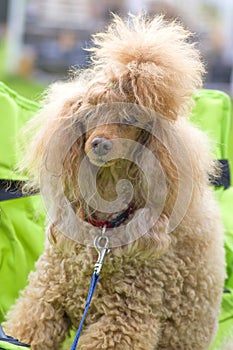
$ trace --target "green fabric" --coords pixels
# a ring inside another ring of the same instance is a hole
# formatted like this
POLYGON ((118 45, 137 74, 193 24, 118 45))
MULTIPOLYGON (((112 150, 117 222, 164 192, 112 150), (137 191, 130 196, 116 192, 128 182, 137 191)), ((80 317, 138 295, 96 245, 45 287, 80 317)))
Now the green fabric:
MULTIPOLYGON (((228 148, 228 155, 230 160, 231 174, 233 179, 233 100, 231 100, 231 121, 229 137, 228 148)), ((233 186, 233 181, 232 184, 233 186)))
POLYGON ((222 301, 221 313, 219 319, 219 328, 214 342, 209 350, 222 349, 221 345, 224 341, 226 339, 233 334, 233 217, 232 213, 233 205, 233 187, 228 188, 230 189, 224 190, 219 190, 217 194, 219 201, 222 214, 222 217, 225 228, 225 245, 227 268, 227 278, 225 284, 225 288, 231 292, 229 293, 224 293, 222 301))
MULTIPOLYGON (((28 273, 33 269, 35 261, 41 253, 43 249, 44 235, 44 221, 45 215, 39 194, 29 197, 0 201, 0 322, 2 322, 7 311, 13 303, 19 292, 26 284, 28 273)), ((38 108, 38 105, 21 97, 3 84, 4 83, 0 83, 0 116, 1 120, 0 133, 0 179, 24 180, 23 176, 13 171, 19 158, 18 147, 17 134, 19 130, 32 116, 38 108)))
POLYGON ((43 223, 44 217, 40 196, 37 195, 28 197, 4 201, 0 202, 0 287, 0 321, 1 323, 6 312, 13 303, 18 294, 19 290, 23 289, 26 283, 28 273, 33 269, 35 260, 41 253, 43 249, 44 233, 43 223))
POLYGON ((223 221, 225 229, 225 247, 226 251, 227 271, 227 278, 225 283, 225 287, 229 289, 229 288, 233 289, 233 214, 232 216, 233 208, 233 187, 230 187, 230 188, 224 191, 225 190, 218 191, 218 198, 220 205, 222 216, 223 221))
POLYGON ((0 341, 0 350, 26 350, 30 348, 24 346, 20 346, 14 345, 4 341, 0 341))
MULTIPOLYGON (((229 97, 223 92, 211 90, 201 90, 195 97, 196 104, 191 118, 200 128, 208 133, 213 142, 215 154, 217 159, 228 159, 231 170, 231 174, 233 177, 233 128, 231 102, 229 97)), ((233 214, 233 188, 231 182, 231 187, 226 190, 222 188, 216 189, 216 193, 220 206, 223 221, 225 229, 225 242, 227 269, 227 278, 225 284, 226 290, 227 288, 231 293, 224 293, 222 302, 221 313, 219 320, 219 328, 215 339, 209 350, 221 349, 221 345, 233 332, 233 214)))
POLYGON ((11 344, 5 341, 0 341, 0 350, 27 350, 31 348, 23 346, 22 346, 11 344))
POLYGON ((202 130, 206 131, 215 146, 214 151, 217 159, 228 159, 229 151, 228 147, 229 143, 229 139, 231 120, 231 102, 229 96, 222 92, 213 90, 200 90, 195 97, 195 101, 196 103, 192 113, 192 119, 202 130))
POLYGON ((0 127, 0 144, 1 142, 0 151, 0 178, 2 179, 23 180, 22 174, 17 174, 14 170, 17 163, 19 159, 19 147, 18 143, 17 136, 19 130, 30 118, 38 109, 38 105, 22 97, 10 89, 0 82, 0 118, 1 122, 0 127))
POLYGON ((216 336, 209 350, 223 350, 223 344, 230 338, 231 338, 233 342, 232 335, 233 337, 233 290, 232 288, 231 293, 227 293, 223 295, 221 314, 219 320, 219 328, 216 336))

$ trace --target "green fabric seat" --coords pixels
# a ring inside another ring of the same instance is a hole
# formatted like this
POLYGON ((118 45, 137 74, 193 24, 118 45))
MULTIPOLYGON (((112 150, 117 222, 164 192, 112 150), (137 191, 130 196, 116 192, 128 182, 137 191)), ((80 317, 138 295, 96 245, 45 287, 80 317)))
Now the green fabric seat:
MULTIPOLYGON (((43 249, 44 235, 44 223, 45 215, 39 194, 26 197, 0 201, 0 323, 2 322, 7 311, 17 297, 20 290, 25 286, 29 271, 33 269, 35 261, 41 253, 43 249)), ((0 132, 0 180, 25 180, 25 177, 14 171, 16 164, 20 158, 17 138, 17 134, 19 130, 32 116, 38 108, 38 105, 21 97, 2 83, 0 83, 0 117, 1 121, 0 132)))
MULTIPOLYGON (((191 118, 195 123, 199 125, 201 129, 206 131, 213 142, 215 146, 214 149, 217 159, 228 159, 232 175, 233 173, 233 146, 232 142, 233 134, 232 108, 230 98, 224 92, 209 90, 201 90, 195 97, 196 104, 191 118)), ((225 287, 229 292, 223 293, 221 313, 219 320, 219 327, 217 335, 210 349, 210 350, 221 349, 221 345, 225 338, 228 338, 229 335, 233 334, 233 217, 232 213, 233 209, 233 188, 231 182, 231 186, 225 190, 221 187, 216 189, 216 195, 219 201, 223 221, 225 229, 225 243, 227 267, 227 278, 225 283, 225 287)))

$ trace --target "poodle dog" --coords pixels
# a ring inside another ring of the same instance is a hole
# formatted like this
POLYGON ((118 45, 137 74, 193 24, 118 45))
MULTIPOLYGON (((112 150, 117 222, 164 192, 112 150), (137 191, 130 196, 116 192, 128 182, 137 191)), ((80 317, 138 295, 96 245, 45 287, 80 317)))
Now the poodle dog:
POLYGON ((217 204, 210 184, 210 178, 218 172, 206 135, 187 120, 192 106, 192 95, 201 87, 204 70, 198 51, 190 40, 190 33, 177 22, 168 22, 161 16, 150 19, 140 16, 131 16, 125 21, 115 15, 106 32, 95 35, 91 67, 75 76, 71 81, 54 84, 50 89, 42 109, 29 126, 30 133, 34 135, 23 165, 30 179, 28 190, 40 188, 48 213, 48 233, 44 252, 36 264, 36 271, 30 274, 29 283, 7 316, 4 326, 6 333, 30 345, 32 350, 59 350, 71 329, 77 329, 82 316, 91 275, 98 256, 93 244, 95 237, 105 237, 111 252, 105 257, 101 277, 91 304, 78 345, 78 349, 93 350, 99 349, 116 350, 201 350, 208 349, 216 333, 225 273, 223 230, 217 204))

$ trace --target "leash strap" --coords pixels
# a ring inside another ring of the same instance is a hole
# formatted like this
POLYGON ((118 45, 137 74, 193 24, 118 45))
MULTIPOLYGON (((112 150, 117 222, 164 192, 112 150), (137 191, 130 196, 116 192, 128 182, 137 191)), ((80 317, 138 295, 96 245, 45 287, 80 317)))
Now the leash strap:
POLYGON ((109 240, 107 236, 105 234, 106 227, 105 225, 102 229, 102 234, 95 239, 94 244, 98 252, 98 259, 96 263, 94 268, 94 272, 91 279, 89 290, 83 315, 81 320, 77 331, 71 348, 70 350, 76 350, 82 329, 88 310, 95 290, 98 282, 100 278, 100 274, 104 260, 106 254, 109 253, 110 249, 108 247, 109 240))
POLYGON ((98 275, 95 271, 92 276, 90 285, 87 299, 83 315, 77 331, 72 345, 71 350, 76 350, 80 336, 83 324, 85 320, 94 292, 96 288, 96 286, 100 278, 100 274, 98 275))

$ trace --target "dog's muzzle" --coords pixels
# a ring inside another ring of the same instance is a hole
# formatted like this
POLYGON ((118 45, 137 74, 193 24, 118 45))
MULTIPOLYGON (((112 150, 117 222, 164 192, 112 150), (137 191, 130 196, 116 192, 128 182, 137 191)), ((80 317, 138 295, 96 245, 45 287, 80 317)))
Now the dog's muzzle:
POLYGON ((92 140, 91 145, 93 153, 100 157, 104 156, 109 153, 112 149, 113 148, 113 144, 111 140, 106 138, 98 137, 97 137, 92 140))

